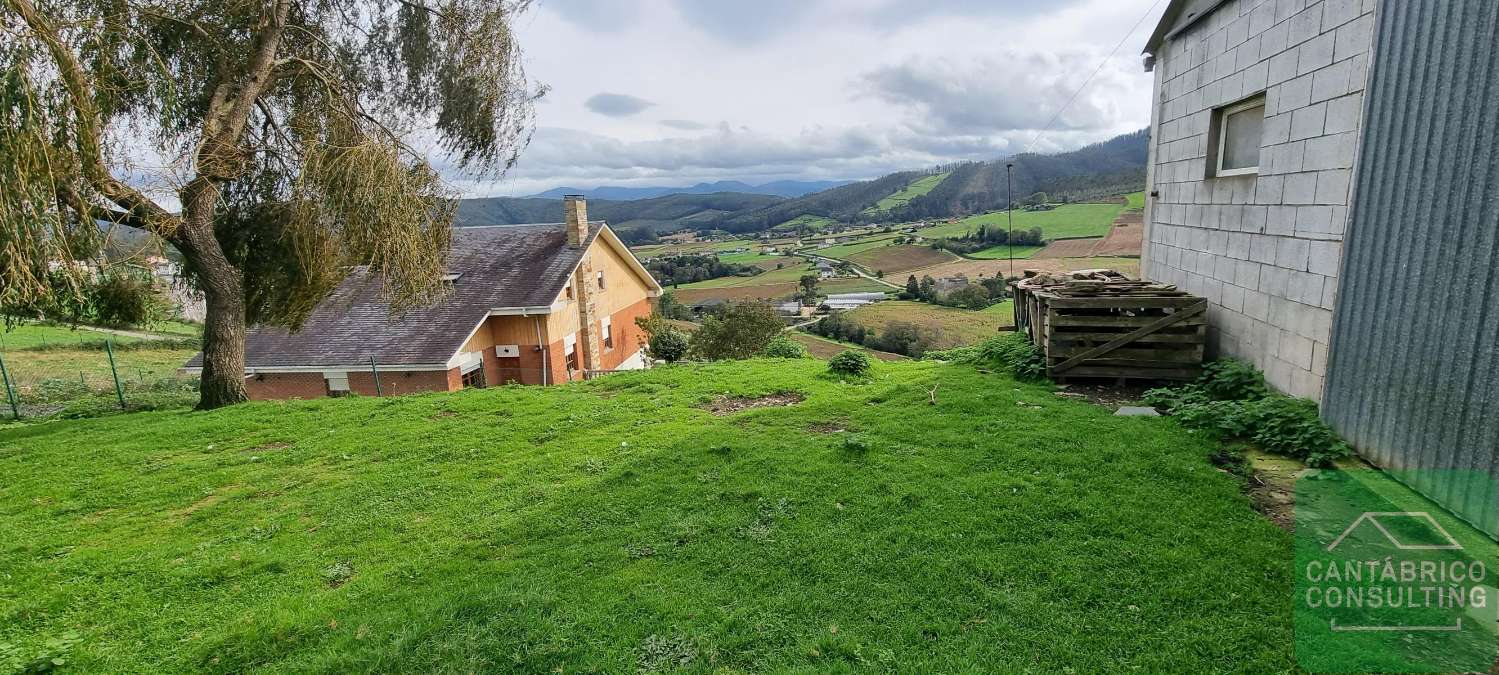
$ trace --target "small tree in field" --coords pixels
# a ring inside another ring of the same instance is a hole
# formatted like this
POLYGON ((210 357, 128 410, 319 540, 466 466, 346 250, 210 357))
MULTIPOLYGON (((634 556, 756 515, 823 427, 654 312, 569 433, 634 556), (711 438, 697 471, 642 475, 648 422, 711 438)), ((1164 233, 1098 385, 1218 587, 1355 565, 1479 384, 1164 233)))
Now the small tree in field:
POLYGON ((0 251, 0 305, 24 305, 59 291, 47 280, 48 262, 91 258, 99 246, 100 222, 152 232, 176 248, 186 261, 186 275, 206 298, 200 409, 244 401, 246 325, 269 324, 296 328, 351 270, 363 265, 381 280, 384 295, 397 312, 439 298, 455 203, 452 191, 409 139, 418 136, 476 175, 498 175, 514 163, 532 128, 533 102, 542 92, 528 87, 511 24, 532 0, 0 0, 0 251), (151 191, 128 179, 142 157, 168 167, 151 191))
POLYGON ((774 307, 764 302, 748 301, 727 303, 718 315, 705 318, 700 329, 693 334, 690 353, 694 358, 706 360, 747 359, 760 354, 785 328, 774 307))

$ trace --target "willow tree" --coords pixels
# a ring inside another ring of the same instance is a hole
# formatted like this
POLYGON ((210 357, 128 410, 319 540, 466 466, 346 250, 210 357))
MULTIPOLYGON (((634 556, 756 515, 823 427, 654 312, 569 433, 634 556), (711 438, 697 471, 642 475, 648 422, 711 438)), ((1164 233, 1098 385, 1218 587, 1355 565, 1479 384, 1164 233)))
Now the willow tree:
POLYGON ((375 272, 395 311, 431 302, 439 295, 455 197, 426 157, 444 157, 473 176, 498 175, 513 165, 533 126, 533 103, 543 92, 528 85, 511 27, 530 0, 0 0, 0 64, 5 68, 0 97, 0 302, 20 305, 69 288, 55 279, 78 268, 56 263, 90 255, 108 226, 133 227, 158 235, 182 253, 189 278, 206 300, 200 409, 242 402, 246 325, 298 326, 355 266, 375 272))

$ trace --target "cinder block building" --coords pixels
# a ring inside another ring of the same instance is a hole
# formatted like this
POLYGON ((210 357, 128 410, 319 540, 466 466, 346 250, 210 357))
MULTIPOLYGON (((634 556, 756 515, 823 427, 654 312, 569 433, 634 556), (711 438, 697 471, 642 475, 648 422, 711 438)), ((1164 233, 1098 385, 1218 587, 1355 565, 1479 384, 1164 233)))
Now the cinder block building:
POLYGON ((1154 75, 1143 274, 1209 298, 1210 350, 1254 362, 1281 391, 1321 401, 1324 417, 1366 457, 1494 535, 1499 529, 1499 365, 1499 150, 1499 3, 1492 0, 1172 0, 1146 46, 1145 65, 1154 75), (1490 480, 1462 482, 1447 469, 1487 475, 1490 480))
MULTIPOLYGON (((604 222, 588 220, 585 199, 567 197, 565 223, 458 228, 454 230, 445 283, 452 285, 448 296, 435 305, 395 315, 381 296, 381 282, 364 270, 356 271, 313 311, 299 331, 268 327, 251 328, 246 341, 246 382, 249 395, 255 400, 374 394, 396 395, 515 383, 544 385, 575 381, 597 372, 642 368, 645 364, 636 318, 649 315, 662 288, 604 222)), ((201 355, 186 364, 189 371, 201 368, 201 355)))

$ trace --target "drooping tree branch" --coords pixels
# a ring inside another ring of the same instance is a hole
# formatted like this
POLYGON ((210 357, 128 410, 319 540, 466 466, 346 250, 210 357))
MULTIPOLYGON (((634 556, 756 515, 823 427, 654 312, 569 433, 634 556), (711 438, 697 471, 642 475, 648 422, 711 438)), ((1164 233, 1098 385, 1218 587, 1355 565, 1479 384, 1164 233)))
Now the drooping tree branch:
MULTIPOLYGON (((89 79, 74 53, 63 42, 55 28, 29 0, 5 0, 45 45, 74 107, 74 130, 82 171, 92 187, 103 196, 124 209, 149 230, 168 237, 180 223, 179 219, 168 212, 138 190, 115 178, 106 165, 103 150, 103 121, 89 84, 89 79)), ((79 213, 80 217, 87 217, 87 213, 79 213)))

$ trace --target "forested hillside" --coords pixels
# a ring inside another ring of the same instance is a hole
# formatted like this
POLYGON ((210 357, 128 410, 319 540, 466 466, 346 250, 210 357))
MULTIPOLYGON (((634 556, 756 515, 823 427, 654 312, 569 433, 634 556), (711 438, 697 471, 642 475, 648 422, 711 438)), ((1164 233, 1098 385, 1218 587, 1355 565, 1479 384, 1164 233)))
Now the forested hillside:
MULTIPOLYGON (((965 216, 1007 207, 1006 162, 1014 163, 1013 196, 1019 201, 1036 192, 1045 192, 1053 200, 1083 200, 1138 191, 1144 187, 1148 132, 1144 129, 1070 152, 1051 155, 1028 153, 1001 160, 950 165, 921 171, 899 172, 868 181, 852 183, 793 199, 742 193, 680 194, 630 201, 590 199, 590 215, 606 220, 627 239, 637 242, 647 240, 654 234, 682 229, 721 230, 737 233, 759 232, 799 219, 829 219, 846 223, 907 221, 965 216)), ((459 208, 458 225, 512 224, 556 221, 561 211, 560 200, 535 198, 491 198, 464 200, 459 208)))

